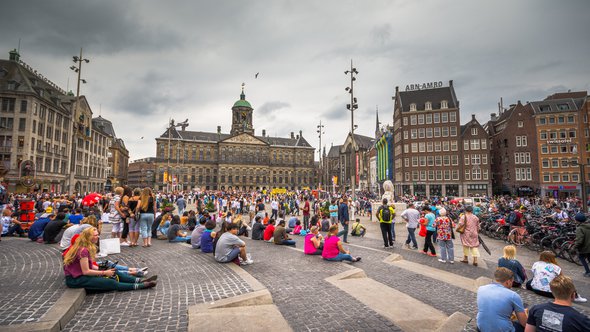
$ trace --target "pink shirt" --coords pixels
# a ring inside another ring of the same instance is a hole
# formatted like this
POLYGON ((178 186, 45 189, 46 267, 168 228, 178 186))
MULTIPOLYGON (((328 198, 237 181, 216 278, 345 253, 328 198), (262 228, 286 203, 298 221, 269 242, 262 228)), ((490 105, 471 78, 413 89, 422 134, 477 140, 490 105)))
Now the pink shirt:
POLYGON ((81 248, 78 253, 76 257, 70 264, 66 266, 64 264, 64 272, 66 276, 71 276, 69 277, 77 278, 83 275, 80 262, 81 258, 84 257, 88 258, 89 262, 89 267, 92 267, 93 263, 92 259, 90 258, 90 254, 87 248, 81 248))
POLYGON ((330 236, 325 240, 324 244, 324 248, 322 253, 322 257, 325 258, 333 258, 337 256, 339 254, 338 243, 341 239, 337 236, 330 236))
POLYGON ((316 252, 317 250, 314 245, 311 239, 317 235, 310 233, 305 236, 304 243, 304 254, 312 254, 316 252))

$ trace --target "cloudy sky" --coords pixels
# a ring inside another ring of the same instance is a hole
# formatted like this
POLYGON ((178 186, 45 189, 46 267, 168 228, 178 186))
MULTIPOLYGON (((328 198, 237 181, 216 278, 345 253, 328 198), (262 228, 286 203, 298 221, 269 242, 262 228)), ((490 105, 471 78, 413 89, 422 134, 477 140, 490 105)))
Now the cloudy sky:
POLYGON ((345 107, 349 97, 344 88, 350 84, 345 72, 352 58, 359 74, 354 85, 360 108, 354 113, 358 133, 372 137, 375 129, 375 109, 384 124, 392 122, 393 108, 392 98, 396 85, 403 89, 407 84, 453 80, 457 96, 461 103, 462 124, 474 113, 483 124, 495 112, 501 96, 506 104, 543 99, 554 92, 572 90, 590 90, 589 2, 585 0, 559 1, 544 0, 444 1, 352 1, 342 0, 192 1, 107 1, 32 1, 22 0, 4 3, 0 23, 0 51, 3 59, 20 42, 21 58, 57 84, 75 91, 76 75, 68 69, 73 64, 70 56, 78 54, 81 46, 90 63, 84 65, 82 77, 89 82, 82 86, 81 93, 87 96, 94 113, 112 121, 118 137, 124 139, 132 160, 155 155, 155 138, 163 133, 170 117, 180 121, 189 118, 189 130, 214 132, 219 124, 228 133, 231 125, 231 106, 239 97, 241 83, 246 83, 246 98, 254 107, 254 126, 258 136, 264 128, 269 135, 285 137, 300 130, 312 146, 319 147, 317 127, 320 121, 325 125, 322 145, 342 144, 350 128, 350 113, 345 107))

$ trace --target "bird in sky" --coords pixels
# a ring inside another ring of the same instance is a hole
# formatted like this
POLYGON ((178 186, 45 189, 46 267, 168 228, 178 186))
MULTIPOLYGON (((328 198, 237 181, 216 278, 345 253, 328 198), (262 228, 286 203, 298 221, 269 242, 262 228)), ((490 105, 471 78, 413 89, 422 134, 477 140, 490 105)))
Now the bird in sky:
POLYGON ((259 74, 259 73, 258 71, 255 75, 255 79, 257 79, 257 78, 259 74))
POLYGON ((144 139, 143 135, 140 139, 144 139))

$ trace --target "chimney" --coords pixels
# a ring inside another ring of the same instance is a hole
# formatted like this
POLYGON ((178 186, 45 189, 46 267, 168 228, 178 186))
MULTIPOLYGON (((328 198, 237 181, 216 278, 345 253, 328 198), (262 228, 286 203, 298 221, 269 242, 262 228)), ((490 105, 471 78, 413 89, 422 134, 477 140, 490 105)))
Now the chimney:
POLYGON ((290 135, 291 139, 294 139, 295 138, 294 133, 295 132, 291 132, 290 135))
POLYGON ((299 133, 298 138, 301 137, 302 139, 302 130, 300 130, 299 133))
POLYGON ((453 80, 449 80, 449 86, 452 87, 453 85, 453 80))
POLYGON ((13 49, 13 50, 9 52, 9 60, 12 61, 18 62, 20 59, 20 55, 16 49, 13 49))
POLYGON ((221 126, 217 126, 217 133, 220 134, 221 134, 221 126))
POLYGON ((476 118, 475 114, 472 114, 472 121, 476 121, 476 118))
POLYGON ((262 131, 262 137, 266 137, 266 131, 264 128, 262 131))
POLYGON ((496 121, 497 119, 498 118, 496 113, 491 113, 491 121, 496 121))
POLYGON ((395 88, 396 96, 399 91, 399 86, 396 86, 395 88))

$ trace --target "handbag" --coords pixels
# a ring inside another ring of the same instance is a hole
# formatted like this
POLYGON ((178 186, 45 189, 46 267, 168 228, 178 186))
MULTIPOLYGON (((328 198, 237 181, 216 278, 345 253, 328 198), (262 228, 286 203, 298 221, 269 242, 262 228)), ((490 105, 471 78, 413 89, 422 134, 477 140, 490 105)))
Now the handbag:
POLYGON ((466 221, 464 216, 460 217, 463 219, 463 223, 461 223, 461 219, 459 225, 455 230, 457 233, 462 234, 465 232, 466 225, 466 221))
POLYGON ((453 229, 453 223, 451 219, 449 217, 449 227, 451 235, 451 238, 454 239, 455 239, 455 235, 453 229))
POLYGON ((419 236, 424 237, 427 235, 427 230, 425 225, 421 224, 420 226, 420 230, 418 234, 419 236))

